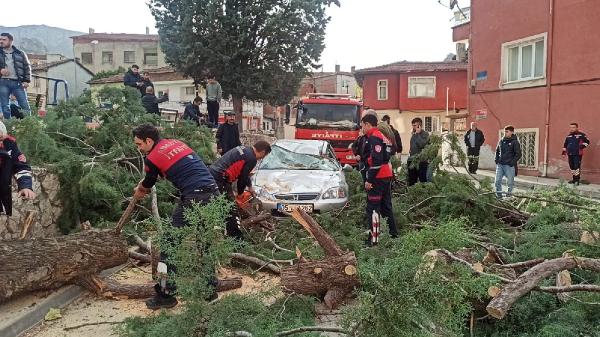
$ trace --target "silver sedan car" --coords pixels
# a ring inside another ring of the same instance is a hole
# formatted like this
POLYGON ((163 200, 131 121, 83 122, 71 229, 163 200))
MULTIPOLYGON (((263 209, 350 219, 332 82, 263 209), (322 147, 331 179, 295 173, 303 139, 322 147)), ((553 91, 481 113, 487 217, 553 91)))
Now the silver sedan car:
POLYGON ((343 207, 348 202, 348 188, 343 171, 352 167, 342 168, 338 161, 332 148, 328 142, 317 140, 278 140, 272 146, 272 151, 259 165, 253 177, 253 186, 265 210, 284 213, 291 212, 296 208, 300 208, 308 212, 322 212, 343 207))

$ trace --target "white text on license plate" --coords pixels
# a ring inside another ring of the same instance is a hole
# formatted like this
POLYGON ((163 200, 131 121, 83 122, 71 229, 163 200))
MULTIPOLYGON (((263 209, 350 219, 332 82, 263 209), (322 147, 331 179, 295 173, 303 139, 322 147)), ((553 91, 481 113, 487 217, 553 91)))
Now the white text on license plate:
POLYGON ((310 204, 278 204, 277 210, 284 211, 289 213, 293 212, 294 209, 299 209, 303 210, 308 213, 312 213, 314 209, 314 205, 310 204))

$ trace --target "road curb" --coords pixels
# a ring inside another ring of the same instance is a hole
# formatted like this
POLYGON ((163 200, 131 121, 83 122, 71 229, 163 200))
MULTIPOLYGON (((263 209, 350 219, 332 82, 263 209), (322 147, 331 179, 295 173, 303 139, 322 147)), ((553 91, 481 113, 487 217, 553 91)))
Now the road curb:
MULTIPOLYGON (((79 286, 73 285, 69 285, 58 290, 42 300, 33 310, 25 313, 9 322, 7 326, 0 328, 0 337, 16 337, 20 335, 41 323, 50 308, 58 308, 63 309, 88 291, 79 286)), ((105 270, 99 274, 103 277, 107 277, 125 268, 128 264, 127 262, 126 264, 105 270)))

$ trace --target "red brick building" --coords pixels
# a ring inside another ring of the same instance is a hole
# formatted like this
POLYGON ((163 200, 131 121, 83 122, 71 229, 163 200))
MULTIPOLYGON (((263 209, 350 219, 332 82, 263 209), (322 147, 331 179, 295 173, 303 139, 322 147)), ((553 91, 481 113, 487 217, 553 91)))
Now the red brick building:
POLYGON ((427 131, 440 134, 443 129, 448 129, 449 121, 446 115, 453 115, 467 108, 467 63, 453 61, 445 62, 408 62, 404 61, 376 67, 357 70, 355 76, 363 89, 363 99, 364 105, 376 110, 380 116, 389 115, 393 124, 401 134, 405 154, 409 149, 409 142, 411 130, 411 120, 416 117, 421 117, 424 122, 424 127, 427 131))
POLYGON ((493 167, 492 153, 498 141, 501 129, 508 124, 514 125, 523 147, 523 158, 520 164, 520 173, 528 175, 571 178, 566 158, 561 156, 564 139, 568 132, 569 123, 578 122, 582 131, 587 133, 592 143, 584 154, 582 179, 600 184, 600 124, 597 119, 600 102, 600 38, 599 30, 600 4, 593 0, 513 0, 495 1, 471 0, 470 22, 458 26, 453 29, 453 41, 469 43, 469 102, 470 120, 479 119, 479 125, 486 135, 486 148, 482 156, 482 166, 493 167))

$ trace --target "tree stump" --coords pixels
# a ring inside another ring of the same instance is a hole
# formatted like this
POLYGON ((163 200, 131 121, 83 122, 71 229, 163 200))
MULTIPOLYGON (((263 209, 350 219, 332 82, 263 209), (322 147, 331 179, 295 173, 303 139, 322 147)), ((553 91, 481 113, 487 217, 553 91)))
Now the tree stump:
POLYGON ((126 240, 121 235, 115 235, 114 231, 110 230, 100 231, 90 230, 83 232, 60 237, 29 240, 9 241, 0 241, 0 255, 2 259, 0 266, 0 302, 21 293, 39 290, 52 289, 74 281, 81 276, 95 274, 103 270, 123 264, 128 261, 128 248, 126 240))
POLYGON ((281 274, 281 284, 285 292, 323 297, 327 307, 333 311, 343 300, 359 283, 357 272, 357 261, 354 252, 344 252, 330 235, 311 217, 302 210, 295 210, 292 215, 317 241, 326 253, 326 257, 322 260, 314 261, 299 259, 299 263, 293 266, 282 269, 281 274))

